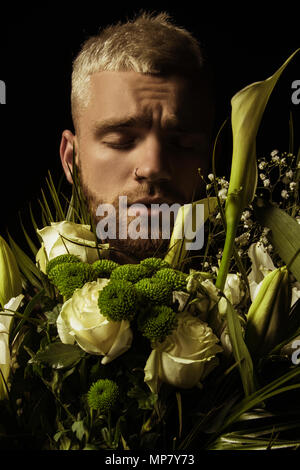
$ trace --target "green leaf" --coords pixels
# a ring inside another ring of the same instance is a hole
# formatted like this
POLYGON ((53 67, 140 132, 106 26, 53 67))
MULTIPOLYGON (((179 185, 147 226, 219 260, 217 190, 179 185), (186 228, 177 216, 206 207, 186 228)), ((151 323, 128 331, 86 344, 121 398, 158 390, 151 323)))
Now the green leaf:
POLYGON ((38 226, 34 217, 32 208, 30 202, 29 204, 29 210, 31 222, 34 230, 34 233, 37 234, 38 226))
POLYGON ((259 405, 267 399, 290 390, 300 388, 300 383, 293 384, 288 386, 282 387, 285 383, 292 380, 300 375, 300 367, 294 367, 286 373, 255 392, 242 400, 232 409, 231 413, 224 422, 221 431, 223 431, 238 420, 242 414, 249 410, 254 408, 259 405))
POLYGON ((135 398, 138 402, 138 406, 140 409, 147 410, 152 410, 158 398, 158 395, 154 393, 145 392, 143 389, 136 385, 134 385, 134 387, 128 391, 127 395, 131 398, 135 398))
POLYGON ((289 441, 284 439, 278 440, 274 437, 272 435, 268 438, 260 438, 244 436, 240 436, 234 433, 229 433, 231 434, 226 434, 220 437, 216 442, 209 450, 235 450, 233 451, 242 450, 252 451, 255 450, 269 450, 295 448, 299 447, 299 439, 289 441))
POLYGON ((21 216, 19 213, 20 224, 27 242, 33 254, 35 257, 38 250, 38 249, 34 243, 29 236, 27 232, 24 227, 24 226, 22 222, 21 216))
POLYGON ((50 223, 55 221, 55 218, 54 218, 50 208, 45 194, 42 188, 41 190, 43 202, 43 204, 39 199, 39 202, 43 211, 49 222, 48 223, 50 226, 50 223))
POLYGON ((17 334, 20 330, 25 321, 30 317, 30 315, 34 308, 44 295, 45 293, 44 289, 43 289, 35 295, 29 302, 26 306, 25 311, 24 309, 23 317, 19 323, 17 325, 12 334, 12 338, 15 338, 17 334))
POLYGON ((34 362, 41 362, 46 363, 55 369, 59 369, 70 368, 76 365, 85 354, 83 350, 76 345, 64 344, 60 342, 56 342, 48 345, 42 350, 38 351, 34 358, 29 361, 34 362))
POLYGON ((182 408, 182 404, 181 395, 179 391, 177 391, 176 394, 177 405, 178 409, 178 413, 179 427, 178 436, 181 437, 182 431, 183 422, 182 415, 183 417, 182 408))
POLYGON ((55 208, 56 214, 56 221, 64 220, 65 218, 64 212, 61 205, 59 198, 59 196, 54 184, 50 171, 48 171, 49 179, 46 178, 46 182, 55 208))
POLYGON ((281 258, 298 281, 300 283, 300 226, 294 218, 289 215, 283 210, 267 202, 260 200, 254 205, 254 212, 255 216, 261 225, 270 229, 271 231, 268 235, 269 240, 281 258))
POLYGON ((12 238, 8 232, 8 237, 10 246, 14 254, 20 269, 26 278, 29 282, 31 284, 39 289, 43 287, 40 281, 41 279, 40 272, 36 265, 33 262, 15 242, 12 238))
POLYGON ((232 347, 234 357, 238 365, 244 390, 246 396, 247 396, 253 393, 255 389, 254 382, 253 365, 251 357, 243 338, 243 334, 241 325, 238 316, 236 312, 229 301, 227 299, 227 309, 226 313, 227 321, 227 325, 232 347))
POLYGON ((81 441, 85 436, 86 440, 88 437, 88 431, 84 423, 84 420, 80 420, 75 422, 72 424, 72 430, 75 434, 77 438, 81 441))

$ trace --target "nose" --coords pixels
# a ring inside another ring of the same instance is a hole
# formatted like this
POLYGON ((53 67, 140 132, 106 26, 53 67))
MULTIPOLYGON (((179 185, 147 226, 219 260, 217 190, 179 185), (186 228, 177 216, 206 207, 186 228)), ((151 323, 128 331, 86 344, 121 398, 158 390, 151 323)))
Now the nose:
POLYGON ((138 157, 136 160, 135 171, 135 176, 139 179, 144 180, 150 183, 157 183, 171 180, 171 170, 170 159, 167 150, 163 144, 162 139, 155 133, 151 133, 144 141, 142 146, 139 148, 138 157))

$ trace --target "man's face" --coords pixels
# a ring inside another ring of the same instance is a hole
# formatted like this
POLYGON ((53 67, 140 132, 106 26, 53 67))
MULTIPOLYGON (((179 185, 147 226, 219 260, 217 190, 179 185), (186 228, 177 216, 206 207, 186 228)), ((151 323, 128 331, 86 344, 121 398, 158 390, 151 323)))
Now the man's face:
MULTIPOLYGON (((78 160, 81 181, 96 225, 99 220, 95 214, 99 204, 110 203, 118 208, 119 196, 127 196, 128 207, 134 203, 141 202, 149 207, 151 203, 185 204, 200 197, 203 184, 198 168, 204 176, 208 172, 210 162, 209 143, 212 121, 212 109, 206 88, 196 87, 187 79, 178 76, 164 77, 131 72, 101 72, 91 75, 89 104, 81 113, 78 122, 79 133, 75 137, 76 156, 78 160)), ((116 240, 112 244, 136 254, 141 251, 143 256, 152 254, 162 243, 165 248, 168 243, 157 240, 122 240, 121 247, 116 240)))

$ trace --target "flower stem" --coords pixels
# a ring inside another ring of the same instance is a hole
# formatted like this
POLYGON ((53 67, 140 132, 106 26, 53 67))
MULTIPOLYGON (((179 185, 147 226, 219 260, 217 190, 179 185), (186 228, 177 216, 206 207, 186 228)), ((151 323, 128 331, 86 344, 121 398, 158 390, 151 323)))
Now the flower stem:
POLYGON ((233 253, 235 237, 237 228, 237 223, 232 223, 234 224, 227 225, 227 229, 225 243, 222 257, 220 267, 217 278, 216 283, 216 287, 222 291, 223 291, 229 269, 232 253, 233 253))

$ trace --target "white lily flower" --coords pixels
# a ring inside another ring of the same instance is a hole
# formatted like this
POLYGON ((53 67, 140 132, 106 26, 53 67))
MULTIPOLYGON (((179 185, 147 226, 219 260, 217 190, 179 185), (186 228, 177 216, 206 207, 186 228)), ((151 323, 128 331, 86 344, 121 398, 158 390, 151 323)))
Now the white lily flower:
MULTIPOLYGON (((251 271, 248 276, 249 287, 250 291, 250 295, 252 302, 253 302, 259 291, 263 281, 266 276, 272 271, 276 269, 270 256, 265 248, 262 243, 257 242, 251 245, 248 251, 248 255, 252 262, 252 267, 251 271)), ((291 308, 296 301, 300 298, 300 283, 297 282, 292 283, 292 287, 291 308)))
POLYGON ((267 274, 275 269, 273 262, 270 256, 265 248, 262 243, 257 242, 251 245, 248 251, 248 255, 251 260, 252 264, 252 269, 248 277, 249 286, 251 299, 253 301, 257 294, 259 290, 261 283, 267 274))
POLYGON ((11 355, 10 357, 9 338, 9 331, 11 322, 13 317, 11 312, 5 312, 5 309, 16 311, 25 295, 20 294, 16 297, 11 298, 4 306, 4 311, 0 312, 0 368, 2 373, 0 376, 0 400, 6 397, 6 388, 3 382, 2 375, 6 383, 8 378, 10 370, 10 363, 11 355))

